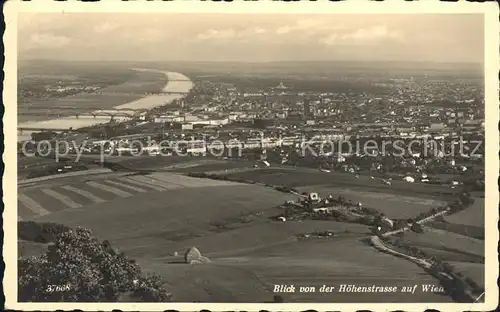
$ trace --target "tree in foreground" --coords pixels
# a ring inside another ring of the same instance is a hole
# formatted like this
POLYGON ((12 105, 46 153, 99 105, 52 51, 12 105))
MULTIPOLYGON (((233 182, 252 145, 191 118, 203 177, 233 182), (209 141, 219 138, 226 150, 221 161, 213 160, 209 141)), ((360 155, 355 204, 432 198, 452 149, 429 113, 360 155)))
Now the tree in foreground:
POLYGON ((147 276, 141 273, 141 269, 134 261, 127 258, 124 254, 115 252, 110 246, 108 242, 99 242, 88 229, 78 228, 73 230, 57 235, 54 242, 45 254, 18 260, 19 280, 19 301, 72 302, 112 302, 121 301, 162 302, 171 300, 171 294, 162 287, 161 279, 157 276, 147 276))

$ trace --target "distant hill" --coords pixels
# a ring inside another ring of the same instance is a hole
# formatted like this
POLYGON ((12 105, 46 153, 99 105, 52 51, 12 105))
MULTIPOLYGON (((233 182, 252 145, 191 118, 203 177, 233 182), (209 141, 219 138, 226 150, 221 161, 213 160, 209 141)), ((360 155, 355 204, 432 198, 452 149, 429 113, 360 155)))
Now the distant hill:
POLYGON ((212 62, 202 61, 196 62, 174 61, 161 62, 157 61, 118 61, 114 62, 80 61, 38 60, 23 60, 19 61, 19 68, 38 66, 39 67, 52 66, 56 63, 58 67, 74 66, 76 67, 83 66, 89 68, 94 66, 99 67, 115 68, 122 67, 141 67, 161 69, 166 69, 174 71, 195 71, 209 73, 229 73, 233 72, 258 73, 274 72, 301 73, 366 72, 375 72, 383 70, 385 72, 404 72, 411 75, 425 72, 429 75, 436 73, 459 73, 467 75, 473 74, 482 76, 483 72, 483 64, 479 63, 446 63, 424 62, 404 62, 376 61, 372 62, 362 61, 292 61, 270 62, 212 62))

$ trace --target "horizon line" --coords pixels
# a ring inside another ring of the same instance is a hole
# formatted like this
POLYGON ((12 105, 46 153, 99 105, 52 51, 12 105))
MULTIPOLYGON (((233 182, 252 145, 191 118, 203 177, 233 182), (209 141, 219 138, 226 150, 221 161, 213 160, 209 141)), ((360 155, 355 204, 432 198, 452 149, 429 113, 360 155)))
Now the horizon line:
POLYGON ((149 63, 229 63, 244 64, 267 63, 340 63, 344 62, 349 63, 355 62, 364 63, 419 63, 442 64, 465 64, 484 65, 485 61, 452 61, 454 62, 446 61, 424 60, 419 61, 415 60, 406 61, 402 60, 276 60, 260 61, 256 60, 254 61, 218 60, 85 60, 69 59, 65 60, 48 58, 18 58, 18 61, 46 61, 69 62, 111 62, 115 63, 126 62, 149 63))

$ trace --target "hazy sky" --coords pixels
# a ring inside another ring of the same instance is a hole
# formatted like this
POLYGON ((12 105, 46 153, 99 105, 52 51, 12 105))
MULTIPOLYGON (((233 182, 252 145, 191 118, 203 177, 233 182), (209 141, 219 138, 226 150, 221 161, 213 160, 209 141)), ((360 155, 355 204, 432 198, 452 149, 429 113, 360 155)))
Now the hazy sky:
POLYGON ((482 15, 452 14, 370 15, 366 14, 352 15, 338 14, 326 15, 274 15, 198 14, 100 13, 24 13, 19 16, 18 50, 20 59, 33 58, 79 60, 143 60, 166 61, 272 61, 311 60, 379 60, 453 62, 482 62, 484 57, 484 28, 482 15))

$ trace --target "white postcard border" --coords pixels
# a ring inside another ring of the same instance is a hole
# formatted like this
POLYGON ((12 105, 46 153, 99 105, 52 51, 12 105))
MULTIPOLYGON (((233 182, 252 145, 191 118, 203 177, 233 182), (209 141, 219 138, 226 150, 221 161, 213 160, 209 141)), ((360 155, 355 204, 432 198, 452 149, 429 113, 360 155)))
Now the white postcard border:
POLYGON ((114 309, 144 311, 160 311, 171 309, 182 311, 197 311, 204 309, 215 311, 257 311, 261 310, 278 311, 301 311, 311 309, 320 311, 333 310, 351 311, 360 310, 385 311, 390 310, 421 311, 432 308, 442 311, 462 311, 467 310, 482 311, 495 309, 498 304, 498 287, 496 283, 498 275, 497 243, 499 238, 497 225, 499 196, 497 180, 499 171, 498 150, 500 145, 498 132, 499 102, 498 88, 499 58, 499 35, 498 6, 495 2, 490 3, 419 1, 412 2, 398 1, 375 2, 361 1, 336 2, 322 1, 279 2, 275 1, 242 1, 224 2, 202 1, 174 1, 170 2, 154 1, 149 2, 143 1, 124 2, 118 1, 105 1, 90 3, 64 1, 62 2, 37 0, 32 2, 9 1, 4 6, 6 28, 4 36, 5 49, 4 114, 4 125, 5 149, 3 158, 5 166, 3 183, 4 197, 4 261, 6 266, 3 283, 6 300, 6 308, 20 310, 71 310, 76 309, 93 311, 114 309), (258 13, 262 14, 283 13, 295 14, 306 13, 337 14, 410 13, 421 14, 438 13, 442 14, 473 13, 485 14, 485 92, 486 112, 485 133, 486 137, 485 202, 485 247, 485 284, 486 294, 484 303, 465 304, 455 303, 282 303, 136 303, 17 303, 17 208, 17 172, 16 139, 17 103, 17 12, 157 12, 180 13, 258 13))

